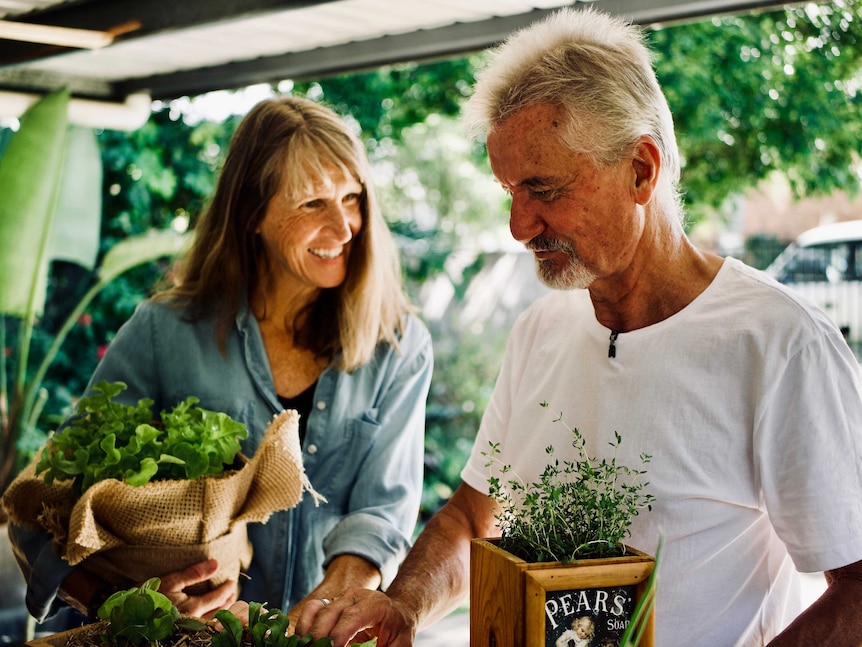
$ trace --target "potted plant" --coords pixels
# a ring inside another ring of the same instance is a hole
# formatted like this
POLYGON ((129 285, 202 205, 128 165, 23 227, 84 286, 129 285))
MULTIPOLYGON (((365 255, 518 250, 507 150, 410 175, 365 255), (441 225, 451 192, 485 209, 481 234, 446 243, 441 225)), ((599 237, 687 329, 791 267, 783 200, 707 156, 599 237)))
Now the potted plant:
MULTIPOLYGON (((656 565, 659 549, 654 557, 624 544, 634 516, 655 500, 646 490, 644 465, 651 460, 649 454, 641 454, 641 467, 633 468, 617 463, 616 450, 623 438, 615 431, 614 458, 598 460, 589 456, 579 430, 566 426, 573 436, 574 460, 561 462, 554 455, 554 447, 546 448, 550 462, 535 483, 525 483, 497 458, 500 446, 492 443, 488 452, 489 493, 500 505, 496 516, 501 532, 501 538, 473 540, 471 548, 470 618, 470 647, 563 647, 585 645, 653 647, 653 613, 656 565)), ((554 420, 565 426, 561 416, 554 420)))
MULTIPOLYGON (((166 596, 158 592, 159 579, 151 578, 142 585, 117 592, 105 601, 98 610, 99 621, 81 627, 29 642, 31 647, 331 647, 331 639, 324 637, 315 640, 310 636, 287 635, 289 624, 287 616, 279 609, 268 610, 261 603, 249 603, 249 621, 247 627, 243 627, 238 617, 228 610, 220 610, 215 615, 215 621, 206 622, 200 619, 181 615, 166 596)), ((377 640, 373 639, 351 647, 374 647, 377 640)))
POLYGON ((299 413, 288 409, 273 418, 252 458, 240 454, 240 441, 248 436, 248 428, 223 413, 197 407, 198 398, 191 396, 164 411, 152 412, 153 400, 145 397, 132 406, 115 401, 127 385, 102 381, 94 385, 93 393, 79 401, 75 417, 52 436, 37 458, 21 472, 0 500, 10 519, 19 525, 51 534, 58 554, 71 566, 81 565, 118 589, 213 558, 219 561, 219 570, 208 582, 213 587, 238 578, 251 561, 251 545, 247 538, 247 524, 265 522, 273 512, 294 507, 307 491, 318 501, 326 501, 312 489, 303 469, 299 441, 299 413))

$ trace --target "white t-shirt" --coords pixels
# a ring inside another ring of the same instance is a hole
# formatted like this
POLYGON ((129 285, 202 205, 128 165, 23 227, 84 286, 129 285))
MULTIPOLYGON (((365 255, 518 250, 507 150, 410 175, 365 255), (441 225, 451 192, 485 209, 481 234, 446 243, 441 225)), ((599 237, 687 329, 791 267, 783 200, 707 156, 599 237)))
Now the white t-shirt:
POLYGON ((588 455, 609 458, 615 430, 623 437, 617 455, 618 463, 639 468, 641 452, 653 455, 645 476, 656 503, 636 517, 628 545, 653 554, 664 535, 656 615, 656 644, 665 647, 743 647, 764 645, 801 611, 797 570, 816 573, 862 560, 862 399, 858 363, 839 332, 823 313, 805 305, 779 283, 729 257, 710 286, 684 310, 657 324, 617 336, 615 358, 608 357, 610 330, 597 323, 587 291, 555 292, 537 301, 520 317, 511 334, 501 372, 462 479, 473 488, 487 493, 487 453, 490 440, 501 443, 501 460, 526 482, 535 482, 547 462, 546 447, 552 444, 560 461, 570 458, 572 434, 555 418, 559 415, 586 437, 588 455))

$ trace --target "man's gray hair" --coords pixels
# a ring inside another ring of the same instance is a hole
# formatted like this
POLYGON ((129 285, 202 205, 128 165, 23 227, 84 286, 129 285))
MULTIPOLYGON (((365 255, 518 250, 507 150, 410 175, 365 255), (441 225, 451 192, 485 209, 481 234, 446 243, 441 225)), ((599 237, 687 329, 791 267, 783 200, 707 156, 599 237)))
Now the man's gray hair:
POLYGON ((642 135, 650 136, 659 148, 662 164, 656 198, 663 210, 681 217, 679 193, 680 162, 671 113, 654 71, 652 57, 640 28, 628 21, 588 7, 583 9, 565 8, 511 35, 504 43, 493 49, 487 67, 478 74, 474 93, 465 106, 464 119, 474 136, 490 132, 509 116, 537 103, 547 103, 561 106, 570 117, 565 142, 571 150, 588 155, 597 167, 614 164, 633 152, 633 146, 642 135))

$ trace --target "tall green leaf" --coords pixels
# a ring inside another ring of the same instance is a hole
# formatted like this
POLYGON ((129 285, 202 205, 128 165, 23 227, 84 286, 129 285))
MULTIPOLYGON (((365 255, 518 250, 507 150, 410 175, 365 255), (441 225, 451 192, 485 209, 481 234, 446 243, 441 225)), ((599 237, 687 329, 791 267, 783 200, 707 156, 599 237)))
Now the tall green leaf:
POLYGON ((59 259, 75 263, 89 270, 93 270, 99 250, 102 210, 103 167, 101 153, 95 131, 90 128, 71 126, 61 178, 60 191, 50 234, 48 251, 45 258, 47 262, 59 259))
POLYGON ((173 257, 184 251, 191 240, 191 235, 181 235, 173 230, 151 230, 143 234, 128 237, 114 245, 105 255, 98 269, 99 283, 103 286, 124 272, 138 265, 164 257, 173 257))
POLYGON ((46 96, 31 106, 22 117, 20 129, 11 139, 0 162, 0 313, 24 317, 43 311, 46 279, 48 238, 60 183, 68 130, 67 113, 69 94, 65 89, 46 96))
POLYGON ((127 238, 114 245, 107 253, 97 271, 98 279, 81 298, 69 314, 57 333, 30 381, 22 398, 24 404, 23 415, 29 424, 36 425, 40 409, 36 404, 36 399, 46 373, 71 329, 81 314, 86 310, 93 298, 113 280, 118 276, 136 266, 162 258, 175 256, 182 252, 191 241, 191 234, 181 235, 172 230, 152 230, 147 233, 127 238))

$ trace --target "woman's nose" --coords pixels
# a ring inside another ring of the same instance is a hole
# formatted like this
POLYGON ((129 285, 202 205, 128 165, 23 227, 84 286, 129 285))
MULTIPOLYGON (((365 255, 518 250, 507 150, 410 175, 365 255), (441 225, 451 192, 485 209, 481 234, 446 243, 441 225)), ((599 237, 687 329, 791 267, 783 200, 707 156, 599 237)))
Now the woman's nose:
POLYGON ((361 217, 357 214, 355 209, 345 205, 337 204, 328 210, 328 227, 338 235, 339 239, 343 242, 349 241, 353 236, 361 222, 361 217))

